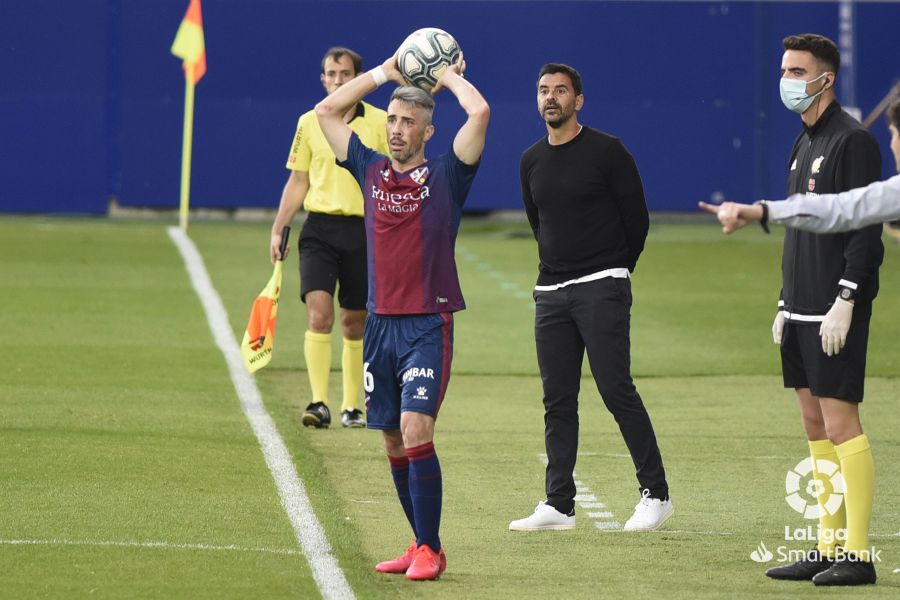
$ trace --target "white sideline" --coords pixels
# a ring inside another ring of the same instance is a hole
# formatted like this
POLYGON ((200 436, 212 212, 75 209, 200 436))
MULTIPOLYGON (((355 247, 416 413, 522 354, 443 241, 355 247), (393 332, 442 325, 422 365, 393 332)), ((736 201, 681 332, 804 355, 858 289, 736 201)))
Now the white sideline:
POLYGON ((224 306, 210 279, 202 258, 192 241, 180 228, 172 226, 167 228, 167 233, 181 253, 193 286, 204 308, 213 337, 224 356, 243 411, 257 438, 300 546, 308 561, 315 581, 325 600, 356 598, 330 547, 324 532, 314 513, 302 482, 298 476, 287 448, 265 407, 255 381, 245 368, 238 344, 229 324, 224 306))
POLYGON ((217 545, 197 543, 177 543, 162 541, 147 541, 143 542, 131 541, 101 540, 97 541, 54 538, 55 539, 0 539, 0 546, 6 545, 23 546, 39 545, 56 546, 87 546, 110 547, 124 547, 158 549, 176 549, 265 553, 283 555, 297 555, 302 554, 299 550, 291 549, 264 548, 256 547, 246 547, 235 545, 217 545))

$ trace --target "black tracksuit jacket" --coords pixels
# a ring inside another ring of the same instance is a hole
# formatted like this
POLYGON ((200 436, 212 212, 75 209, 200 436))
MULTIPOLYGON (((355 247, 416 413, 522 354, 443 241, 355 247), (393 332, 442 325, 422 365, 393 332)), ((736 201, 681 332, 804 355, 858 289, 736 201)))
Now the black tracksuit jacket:
MULTIPOLYGON (((834 234, 816 234, 787 227, 785 235, 782 262, 782 288, 779 306, 788 313, 788 321, 800 323, 819 323, 834 302, 841 286, 856 289, 858 296, 856 302, 859 309, 870 309, 879 287, 878 269, 883 259, 884 249, 881 241, 882 225, 874 225, 856 231, 834 234)), ((805 127, 795 142, 789 163, 788 195, 799 193, 814 194, 837 193, 864 186, 881 179, 881 157, 877 142, 870 132, 833 102, 812 127, 805 127)))

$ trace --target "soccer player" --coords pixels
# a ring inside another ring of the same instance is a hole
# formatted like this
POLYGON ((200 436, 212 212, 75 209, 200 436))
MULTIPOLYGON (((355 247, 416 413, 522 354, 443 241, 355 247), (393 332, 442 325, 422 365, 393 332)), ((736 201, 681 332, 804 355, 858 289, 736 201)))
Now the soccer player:
POLYGON ((363 191, 369 262, 368 315, 364 333, 365 393, 369 428, 381 430, 398 496, 416 538, 403 555, 375 566, 379 572, 404 573, 409 580, 436 579, 447 566, 439 535, 442 498, 442 473, 433 442, 435 421, 449 381, 453 338, 453 313, 464 308, 453 251, 462 208, 476 173, 485 142, 490 109, 478 90, 462 77, 465 63, 461 59, 442 74, 434 91, 447 87, 468 115, 447 153, 426 161, 425 144, 433 135, 433 97, 419 88, 401 86, 394 91, 388 107, 387 130, 391 155, 386 156, 365 145, 340 117, 349 108, 386 81, 404 84, 393 56, 377 68, 339 88, 315 107, 321 127, 339 163, 353 174, 363 191))
MULTIPOLYGON (((341 407, 342 427, 362 428, 366 425, 359 404, 360 388, 362 381, 362 338, 366 315, 366 262, 362 196, 356 183, 346 171, 336 166, 334 155, 324 137, 314 113, 311 109, 300 117, 286 166, 291 172, 283 190, 278 212, 271 233, 270 254, 273 264, 278 259, 282 228, 290 223, 302 206, 309 212, 299 238, 301 299, 307 306, 308 324, 304 342, 304 354, 313 398, 302 415, 302 425, 326 429, 331 423, 329 404, 329 378, 332 357, 331 334, 334 322, 334 293, 339 282, 340 323, 343 339, 342 362, 343 399, 341 407)), ((341 117, 366 144, 382 152, 387 151, 385 127, 387 113, 363 101, 348 107, 341 117)), ((328 50, 322 60, 320 80, 328 94, 362 73, 361 55, 347 48, 335 47, 328 50)))
MULTIPOLYGON (((730 233, 754 221, 762 222, 764 226, 769 222, 782 223, 801 230, 819 233, 833 233, 847 231, 900 218, 900 174, 887 180, 836 194, 825 194, 820 196, 796 194, 786 200, 774 201, 761 201, 752 205, 730 202, 714 205, 701 202, 700 207, 718 216, 725 233, 730 233)), ((891 149, 895 159, 896 169, 900 173, 900 101, 896 101, 888 111, 889 128, 891 133, 891 149)))
POLYGON ((578 445, 578 398, 583 357, 586 350, 598 391, 617 422, 635 465, 641 498, 624 527, 627 532, 656 530, 675 513, 651 421, 630 375, 630 309, 632 302, 630 276, 642 251, 650 222, 636 163, 619 139, 578 123, 577 114, 584 104, 581 75, 568 65, 550 63, 541 68, 537 85, 538 110, 546 125, 547 135, 523 153, 520 168, 522 192, 527 216, 539 246, 540 269, 534 295, 536 304, 535 329, 538 362, 543 384, 545 414, 546 474, 546 501, 541 501, 532 515, 509 523, 510 531, 564 530, 575 528, 575 485, 573 477, 578 445))
MULTIPOLYGON (((842 507, 832 514, 823 506, 826 494, 819 495, 820 516, 820 534, 817 546, 798 562, 768 569, 766 574, 774 579, 811 580, 817 585, 852 585, 876 582, 876 575, 867 540, 873 500, 874 466, 868 439, 862 429, 858 408, 863 396, 867 342, 873 301, 878 293, 878 270, 883 258, 880 226, 871 226, 860 230, 841 234, 815 234, 788 227, 785 234, 782 265, 782 289, 773 326, 773 342, 780 344, 784 386, 795 390, 813 463, 828 461, 839 467, 847 488, 842 507), (846 346, 837 353, 836 340, 846 339, 846 346), (847 533, 842 545, 838 543, 842 529, 847 533)), ((781 96, 786 108, 800 115, 804 127, 794 144, 788 164, 788 193, 833 194, 864 186, 880 178, 881 157, 876 140, 862 125, 839 107, 834 90, 840 64, 840 54, 834 42, 817 34, 792 35, 783 40, 781 96)))

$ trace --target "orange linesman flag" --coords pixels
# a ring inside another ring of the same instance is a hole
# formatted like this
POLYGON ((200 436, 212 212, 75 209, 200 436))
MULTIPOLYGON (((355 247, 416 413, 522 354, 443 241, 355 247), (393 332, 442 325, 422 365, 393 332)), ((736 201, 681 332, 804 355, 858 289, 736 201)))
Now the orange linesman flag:
POLYGON ((284 227, 282 231, 282 242, 280 248, 280 258, 276 261, 273 273, 268 283, 253 303, 249 320, 241 345, 241 352, 249 372, 252 373, 264 367, 270 362, 273 352, 278 304, 282 283, 283 258, 288 245, 290 227, 284 227))
POLYGON ((183 60, 183 67, 186 79, 195 84, 204 76, 207 67, 206 62, 205 41, 202 22, 201 4, 199 0, 190 0, 189 6, 177 32, 171 48, 171 53, 183 60))

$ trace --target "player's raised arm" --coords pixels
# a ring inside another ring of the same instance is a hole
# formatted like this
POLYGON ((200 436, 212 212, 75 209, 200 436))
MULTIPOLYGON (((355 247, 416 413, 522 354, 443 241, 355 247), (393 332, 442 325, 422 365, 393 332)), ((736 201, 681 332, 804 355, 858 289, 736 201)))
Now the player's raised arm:
POLYGON ((447 88, 455 95, 462 108, 466 111, 468 118, 455 137, 453 144, 453 151, 462 162, 472 165, 478 162, 483 151, 490 114, 489 106, 478 90, 469 82, 461 76, 465 68, 465 62, 461 56, 459 61, 446 69, 440 78, 432 93, 436 93, 442 88, 447 88))
POLYGON ((341 161, 346 160, 348 146, 352 131, 344 120, 344 116, 347 111, 379 86, 389 80, 402 84, 403 79, 396 67, 396 59, 393 55, 381 65, 353 79, 340 87, 316 105, 315 112, 324 135, 337 159, 341 161))

